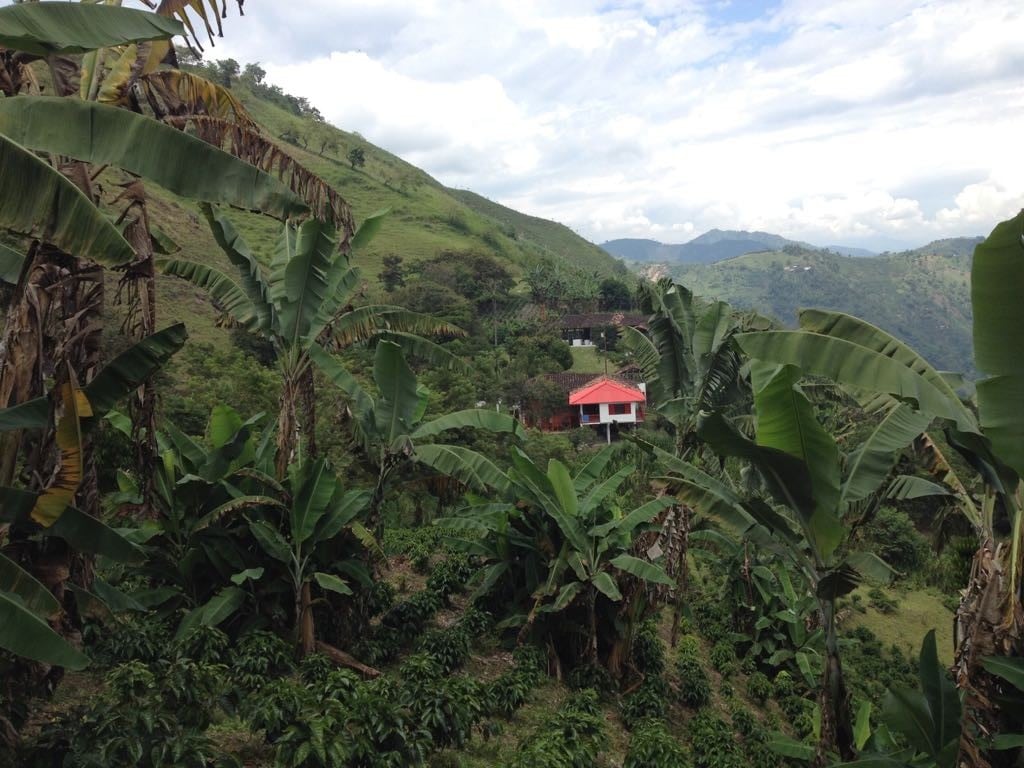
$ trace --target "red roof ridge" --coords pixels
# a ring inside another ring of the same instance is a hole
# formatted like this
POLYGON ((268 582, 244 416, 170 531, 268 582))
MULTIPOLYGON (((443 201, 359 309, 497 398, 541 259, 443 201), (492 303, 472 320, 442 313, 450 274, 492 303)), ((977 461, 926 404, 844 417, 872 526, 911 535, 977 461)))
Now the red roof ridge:
POLYGON ((646 402, 646 396, 640 388, 624 381, 606 375, 602 375, 587 384, 574 390, 569 393, 569 405, 584 404, 593 404, 584 402, 585 399, 594 402, 646 402), (598 390, 608 388, 626 396, 621 400, 605 399, 594 399, 593 396, 598 390))

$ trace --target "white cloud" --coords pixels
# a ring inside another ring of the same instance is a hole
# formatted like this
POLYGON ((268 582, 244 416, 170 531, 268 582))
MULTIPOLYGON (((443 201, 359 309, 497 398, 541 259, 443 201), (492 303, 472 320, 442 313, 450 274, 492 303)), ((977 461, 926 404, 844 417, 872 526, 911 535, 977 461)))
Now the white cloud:
POLYGON ((746 3, 572 0, 550 3, 539 0, 334 2, 311 0, 288 6, 249 4, 245 19, 228 19, 225 42, 212 55, 262 61, 271 81, 314 102, 330 120, 399 154, 451 185, 468 187, 532 214, 556 218, 596 240, 622 236, 650 236, 679 241, 713 226, 769 229, 798 239, 923 242, 931 237, 981 233, 1024 204, 1024 161, 1015 150, 1024 109, 1024 52, 1018 41, 1024 10, 1016 0, 854 0, 842 3, 789 0, 758 16, 746 3), (919 191, 939 175, 962 180, 956 187, 919 191))

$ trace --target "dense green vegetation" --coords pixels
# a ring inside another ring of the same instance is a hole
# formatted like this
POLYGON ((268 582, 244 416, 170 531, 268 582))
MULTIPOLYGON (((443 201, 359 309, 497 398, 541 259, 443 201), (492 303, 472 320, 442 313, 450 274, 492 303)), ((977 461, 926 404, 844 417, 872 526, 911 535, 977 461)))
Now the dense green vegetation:
POLYGON ((971 373, 975 371, 971 342, 971 307, 969 289, 971 255, 978 240, 964 238, 935 242, 913 251, 862 258, 842 256, 822 250, 792 246, 785 249, 748 254, 710 264, 671 267, 672 275, 701 295, 718 297, 739 307, 755 309, 791 325, 800 309, 813 306, 840 311, 862 317, 907 341, 942 369, 971 373))
POLYGON ((404 163, 324 126, 312 105, 264 84, 257 68, 226 61, 182 71, 161 63, 182 24, 218 7, 200 2, 148 12, 95 4, 22 4, 0 8, 0 208, 5 316, 0 357, 0 765, 367 768, 390 766, 710 767, 850 764, 896 766, 1015 765, 1021 748, 1021 631, 1024 348, 1006 329, 1024 325, 1024 214, 1001 225, 975 250, 970 281, 977 368, 991 373, 965 401, 960 384, 894 336, 849 314, 808 309, 791 332, 668 280, 631 286, 587 247, 575 267, 564 257, 577 241, 566 231, 462 194, 466 209, 429 178, 403 188, 404 163), (611 446, 586 429, 556 435, 526 431, 510 409, 536 374, 623 363, 637 367, 647 384, 648 422, 611 446), (623 327, 599 358, 575 355, 551 323, 561 311, 624 310, 635 304, 646 318, 643 331, 623 327), (444 207, 444 221, 372 207, 402 198, 444 207), (198 345, 181 322, 158 328, 156 319, 177 314, 202 331, 198 345), (956 633, 943 652, 935 639, 955 611, 956 633), (116 284, 123 305, 111 312, 103 286, 116 284), (89 181, 127 180, 123 196, 89 181), (363 269, 377 273, 380 286, 362 290, 363 269), (303 145, 286 156, 274 140, 303 145))

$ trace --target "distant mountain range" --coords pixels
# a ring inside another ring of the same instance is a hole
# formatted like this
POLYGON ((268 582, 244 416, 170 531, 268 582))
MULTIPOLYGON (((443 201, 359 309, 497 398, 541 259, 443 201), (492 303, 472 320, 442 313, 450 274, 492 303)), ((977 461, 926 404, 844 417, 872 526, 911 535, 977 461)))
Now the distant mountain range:
MULTIPOLYGON (((788 246, 807 248, 817 248, 807 243, 791 240, 775 234, 759 231, 729 230, 712 229, 685 243, 679 244, 667 244, 648 239, 618 239, 605 242, 600 246, 610 254, 626 260, 638 263, 693 264, 707 264, 755 252, 781 250, 788 246)), ((824 247, 841 255, 861 257, 874 256, 874 252, 865 249, 836 245, 824 247)))
POLYGON ((756 309, 794 327, 799 309, 813 307, 837 310, 857 315, 904 339, 940 369, 974 374, 971 335, 970 266, 974 249, 982 237, 939 240, 913 250, 864 258, 854 258, 819 248, 795 247, 755 252, 710 263, 640 267, 641 272, 669 274, 701 296, 728 301, 736 307, 756 309))

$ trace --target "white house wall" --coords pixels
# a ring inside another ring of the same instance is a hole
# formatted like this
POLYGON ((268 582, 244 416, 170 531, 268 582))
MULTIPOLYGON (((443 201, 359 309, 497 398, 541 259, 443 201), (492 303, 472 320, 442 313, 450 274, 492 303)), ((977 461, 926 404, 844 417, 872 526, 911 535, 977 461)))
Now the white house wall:
POLYGON ((610 413, 609 404, 603 403, 599 405, 600 423, 604 424, 609 423, 636 423, 637 419, 636 415, 637 403, 630 403, 630 414, 613 415, 610 413))

